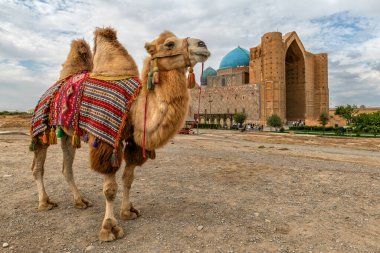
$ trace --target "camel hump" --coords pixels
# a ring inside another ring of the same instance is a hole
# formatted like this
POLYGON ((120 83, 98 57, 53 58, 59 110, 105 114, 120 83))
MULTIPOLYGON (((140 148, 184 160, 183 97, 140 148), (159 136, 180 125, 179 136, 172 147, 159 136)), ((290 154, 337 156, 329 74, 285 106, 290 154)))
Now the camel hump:
POLYGON ((117 34, 116 30, 110 27, 101 28, 97 27, 94 32, 94 49, 93 64, 94 64, 92 72, 93 76, 114 77, 118 77, 123 76, 134 77, 138 76, 138 71, 137 66, 134 60, 125 47, 118 41, 117 34))
POLYGON ((86 55, 91 56, 92 54, 89 44, 83 39, 76 39, 71 42, 71 50, 75 52, 77 52, 78 55, 86 55))
POLYGON ((97 27, 94 32, 94 36, 95 42, 98 37, 103 37, 105 39, 112 41, 117 41, 117 31, 110 27, 102 28, 97 27))
POLYGON ((92 53, 89 44, 83 39, 76 39, 71 42, 71 46, 70 51, 65 62, 62 64, 62 68, 59 79, 62 79, 80 72, 87 71, 91 71, 93 66, 92 58, 92 53))

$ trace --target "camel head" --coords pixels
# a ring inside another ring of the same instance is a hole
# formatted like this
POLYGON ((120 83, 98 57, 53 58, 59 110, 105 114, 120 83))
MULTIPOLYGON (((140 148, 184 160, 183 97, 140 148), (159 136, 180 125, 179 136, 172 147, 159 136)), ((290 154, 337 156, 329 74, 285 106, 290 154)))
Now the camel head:
POLYGON ((62 66, 59 79, 63 79, 71 75, 85 71, 91 71, 93 66, 92 61, 92 53, 90 48, 87 42, 83 39, 72 40, 70 51, 68 55, 66 60, 62 66))
POLYGON ((122 76, 139 76, 137 66, 134 60, 127 50, 118 40, 116 31, 110 27, 105 28, 96 28, 94 34, 94 64, 93 68, 92 73, 97 76, 113 77, 122 76))
POLYGON ((176 37, 173 33, 166 31, 159 35, 159 37, 152 41, 145 44, 145 48, 150 55, 151 55, 151 59, 157 59, 158 64, 158 68, 165 71, 170 70, 181 68, 192 67, 196 64, 200 62, 205 62, 209 58, 210 54, 205 43, 202 40, 194 38, 180 38, 176 37))

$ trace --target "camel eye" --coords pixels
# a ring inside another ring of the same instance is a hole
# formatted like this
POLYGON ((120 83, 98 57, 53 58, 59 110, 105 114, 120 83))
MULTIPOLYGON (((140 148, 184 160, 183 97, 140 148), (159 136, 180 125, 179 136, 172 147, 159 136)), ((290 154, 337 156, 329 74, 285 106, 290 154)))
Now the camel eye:
POLYGON ((165 42, 165 47, 169 49, 172 49, 174 47, 175 43, 171 41, 170 41, 166 43, 165 42))

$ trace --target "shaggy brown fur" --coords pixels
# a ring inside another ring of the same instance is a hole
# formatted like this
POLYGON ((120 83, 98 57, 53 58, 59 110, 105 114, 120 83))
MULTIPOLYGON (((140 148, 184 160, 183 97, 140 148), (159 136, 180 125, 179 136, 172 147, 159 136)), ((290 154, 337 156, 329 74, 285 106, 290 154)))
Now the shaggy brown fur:
MULTIPOLYGON (((111 157, 113 153, 113 147, 106 143, 98 140, 98 145, 95 149, 92 145, 93 142, 95 138, 93 135, 89 134, 90 157, 91 167, 94 171, 104 174, 113 174, 117 172, 117 170, 121 167, 112 167, 111 162, 111 157)), ((123 152, 122 153, 123 147, 123 146, 122 142, 119 143, 118 152, 118 157, 119 165, 121 164, 123 152)))
MULTIPOLYGON (((124 159, 127 165, 132 165, 141 166, 148 160, 143 158, 142 149, 140 146, 137 146, 132 137, 131 139, 126 140, 126 145, 124 149, 124 159)), ((152 151, 146 150, 146 157, 148 158, 155 159, 156 155, 155 151, 153 149, 152 151)))
POLYGON ((94 65, 92 73, 96 76, 112 77, 125 76, 139 76, 138 68, 134 60, 123 46, 117 39, 117 35, 115 29, 109 28, 96 28, 94 35, 94 65))
POLYGON ((72 40, 70 51, 68 55, 66 60, 62 66, 62 71, 61 69, 59 80, 63 79, 74 74, 79 73, 85 71, 91 71, 93 66, 92 61, 92 53, 90 48, 87 42, 83 39, 72 40))

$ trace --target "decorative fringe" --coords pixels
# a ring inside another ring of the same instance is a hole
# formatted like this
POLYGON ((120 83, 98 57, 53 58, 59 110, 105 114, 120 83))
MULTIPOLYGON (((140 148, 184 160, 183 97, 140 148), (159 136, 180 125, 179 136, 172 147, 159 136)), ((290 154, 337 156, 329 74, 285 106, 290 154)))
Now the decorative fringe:
POLYGON ((153 83, 154 85, 159 84, 159 74, 158 69, 157 71, 153 71, 153 83))
POLYGON ((98 146, 97 138, 95 138, 92 144, 93 149, 94 148, 97 148, 98 146))
POLYGON ((154 89, 153 82, 153 75, 151 71, 148 73, 148 82, 147 86, 148 90, 152 90, 154 89))
POLYGON ((42 137, 42 140, 43 144, 48 144, 48 139, 46 133, 45 131, 42 137))
POLYGON ((34 138, 33 137, 29 146, 29 151, 35 151, 36 149, 37 140, 34 138))
POLYGON ((154 60, 153 75, 153 83, 154 85, 159 84, 160 80, 159 75, 158 60, 157 58, 155 59, 154 60))
POLYGON ((117 149, 113 149, 113 152, 111 158, 111 166, 115 168, 118 168, 119 166, 119 162, 117 149))
POLYGON ((64 135, 65 134, 61 127, 62 126, 58 126, 57 134, 57 138, 62 138, 64 135))
POLYGON ((74 131, 74 135, 72 137, 72 146, 75 148, 80 148, 81 146, 81 141, 79 135, 78 136, 77 131, 74 131))
POLYGON ((191 89, 195 87, 195 76, 194 71, 192 67, 189 68, 188 81, 188 88, 191 89))
POLYGON ((86 133, 84 137, 84 142, 87 143, 88 143, 89 139, 88 133, 86 133))
POLYGON ((49 144, 53 145, 56 144, 57 144, 57 139, 54 127, 51 127, 50 131, 49 140, 49 144))

